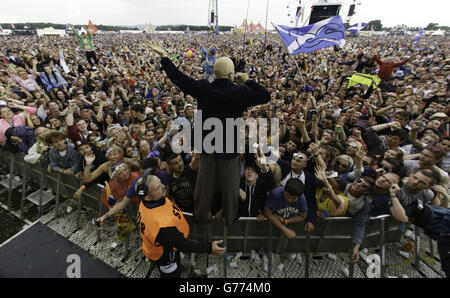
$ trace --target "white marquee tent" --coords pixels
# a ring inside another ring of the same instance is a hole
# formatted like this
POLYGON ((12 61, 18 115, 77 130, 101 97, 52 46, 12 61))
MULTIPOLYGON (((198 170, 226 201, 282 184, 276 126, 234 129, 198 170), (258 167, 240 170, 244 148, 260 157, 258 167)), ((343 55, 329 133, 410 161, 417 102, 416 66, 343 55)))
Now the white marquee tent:
POLYGON ((59 29, 55 29, 51 27, 47 27, 49 28, 39 29, 36 30, 38 36, 58 36, 62 37, 67 36, 67 34, 65 30, 59 29))

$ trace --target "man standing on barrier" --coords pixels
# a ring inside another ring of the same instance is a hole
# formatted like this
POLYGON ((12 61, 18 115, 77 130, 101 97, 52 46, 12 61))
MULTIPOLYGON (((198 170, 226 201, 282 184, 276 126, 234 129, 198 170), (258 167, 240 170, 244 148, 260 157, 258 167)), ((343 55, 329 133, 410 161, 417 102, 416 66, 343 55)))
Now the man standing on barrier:
POLYGON ((226 252, 226 249, 219 246, 224 241, 202 242, 194 241, 187 239, 189 234, 189 226, 180 209, 166 197, 166 189, 157 176, 152 175, 147 170, 143 177, 138 179, 135 189, 141 201, 137 218, 138 226, 142 239, 142 250, 147 259, 155 262, 162 278, 177 278, 181 277, 182 269, 180 265, 180 250, 187 253, 195 252, 198 253, 211 253, 220 256, 226 252))
POLYGON ((236 74, 237 81, 244 84, 236 85, 232 82, 235 77, 234 63, 227 57, 218 58, 214 65, 215 80, 211 83, 206 80, 195 80, 188 77, 178 70, 169 58, 166 51, 150 43, 151 48, 161 57, 162 67, 172 82, 179 87, 181 91, 196 98, 198 102, 198 110, 203 112, 201 123, 194 124, 207 127, 206 123, 213 119, 221 122, 219 128, 209 129, 203 129, 203 142, 209 135, 218 131, 222 139, 214 138, 215 144, 208 150, 194 146, 196 152, 202 152, 194 195, 194 219, 201 223, 207 223, 211 218, 211 207, 214 194, 220 191, 223 210, 227 225, 232 224, 238 217, 238 205, 240 174, 240 161, 238 149, 239 131, 234 125, 232 129, 227 130, 226 123, 228 119, 234 121, 239 118, 248 107, 264 104, 270 102, 270 95, 266 89, 252 80, 248 80, 248 74, 236 74), (230 153, 227 143, 232 144, 234 150, 230 153), (231 135, 233 139, 228 140, 231 135))

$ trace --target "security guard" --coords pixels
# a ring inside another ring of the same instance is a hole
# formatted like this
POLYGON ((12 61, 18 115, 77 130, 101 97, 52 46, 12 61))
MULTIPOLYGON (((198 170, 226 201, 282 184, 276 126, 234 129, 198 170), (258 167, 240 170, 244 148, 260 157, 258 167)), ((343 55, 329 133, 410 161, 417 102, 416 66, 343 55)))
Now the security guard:
POLYGON ((137 218, 138 227, 143 241, 142 246, 142 250, 145 256, 156 264, 160 272, 161 277, 168 278, 178 278, 181 276, 180 257, 180 250, 187 253, 195 252, 198 253, 211 253, 221 256, 226 252, 226 248, 219 247, 223 240, 210 242, 198 242, 187 239, 189 234, 189 226, 180 209, 165 196, 166 192, 165 187, 156 175, 151 175, 151 171, 146 171, 143 177, 138 180, 136 184, 136 191, 141 201, 137 218))

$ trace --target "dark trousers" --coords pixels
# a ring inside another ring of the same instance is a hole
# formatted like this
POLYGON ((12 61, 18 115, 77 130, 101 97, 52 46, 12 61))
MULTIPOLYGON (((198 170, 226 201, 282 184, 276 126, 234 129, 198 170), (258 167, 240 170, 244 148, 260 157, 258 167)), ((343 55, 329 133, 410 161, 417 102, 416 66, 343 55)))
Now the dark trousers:
POLYGON ((156 265, 160 273, 160 277, 163 278, 180 278, 181 276, 182 270, 180 260, 180 252, 178 251, 174 251, 175 257, 173 261, 174 262, 177 264, 177 269, 174 271, 170 273, 166 273, 162 272, 160 266, 165 264, 158 264, 158 262, 157 261, 156 265))
POLYGON ((93 66, 94 66, 94 65, 91 60, 91 58, 93 58, 95 62, 95 64, 98 64, 98 60, 94 51, 86 51, 85 54, 86 52, 86 57, 89 63, 93 66))
POLYGON ((445 273, 447 278, 450 278, 450 238, 449 236, 446 236, 438 238, 437 242, 438 250, 440 256, 441 264, 442 268, 445 273))
POLYGON ((214 195, 219 195, 219 197, 227 225, 232 224, 238 217, 238 202, 240 179, 240 160, 239 156, 229 160, 216 159, 213 154, 209 155, 203 154, 201 157, 194 195, 194 217, 197 222, 202 223, 207 223, 209 218, 208 214, 211 210, 214 195))

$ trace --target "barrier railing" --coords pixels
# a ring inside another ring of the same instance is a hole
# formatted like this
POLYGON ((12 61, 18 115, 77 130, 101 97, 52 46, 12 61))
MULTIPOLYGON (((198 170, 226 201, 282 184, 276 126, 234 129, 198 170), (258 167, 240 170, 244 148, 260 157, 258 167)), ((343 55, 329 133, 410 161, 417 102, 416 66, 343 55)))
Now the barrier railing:
MULTIPOLYGON (((351 217, 340 217, 328 218, 316 223, 314 232, 306 232, 302 224, 295 224, 287 226, 296 232, 296 238, 289 240, 277 229, 273 230, 273 226, 267 219, 261 222, 251 217, 242 217, 230 226, 225 225, 225 221, 215 222, 205 225, 199 225, 194 222, 190 213, 183 213, 191 227, 190 237, 196 240, 205 240, 209 241, 223 239, 228 252, 241 252, 246 253, 252 250, 258 251, 262 248, 267 249, 268 257, 268 277, 271 277, 272 261, 272 253, 288 253, 305 252, 305 277, 309 277, 310 257, 312 252, 341 252, 350 253, 349 260, 349 276, 353 277, 353 263, 351 263, 351 256, 353 245, 351 231, 351 217)), ((381 255, 381 273, 385 276, 385 247, 387 243, 399 241, 402 233, 398 228, 398 223, 389 214, 375 217, 371 217, 366 227, 366 236, 362 244, 363 247, 379 247, 381 255)), ((227 256, 224 256, 223 274, 226 278, 227 270, 227 256)))
MULTIPOLYGON (((331 217, 318 221, 313 232, 306 232, 301 224, 293 224, 288 227, 296 232, 296 237, 290 241, 266 219, 260 223, 254 217, 241 217, 234 224, 227 226, 223 220, 204 225, 197 224, 193 220, 192 213, 183 213, 191 228, 190 238, 195 240, 208 241, 223 239, 228 252, 223 258, 223 277, 227 277, 228 266, 227 255, 234 252, 248 252, 252 250, 259 251, 263 249, 268 255, 267 277, 272 277, 272 253, 305 253, 305 277, 310 277, 310 260, 312 252, 340 252, 349 253, 349 277, 353 277, 354 269, 351 259, 353 245, 351 231, 352 231, 351 218, 347 217, 331 217)), ((81 185, 81 181, 73 176, 47 172, 48 163, 42 163, 30 164, 25 162, 22 154, 13 154, 0 149, 0 165, 9 165, 9 169, 3 168, 5 172, 9 170, 8 191, 8 208, 11 209, 11 202, 15 172, 22 177, 21 215, 23 219, 24 200, 29 198, 25 196, 27 182, 33 180, 38 181, 39 190, 34 193, 39 209, 38 217, 42 215, 42 206, 50 200, 43 189, 47 187, 55 192, 55 217, 59 216, 58 212, 61 194, 72 195, 81 185)), ((366 225, 365 239, 360 247, 379 247, 381 256, 381 276, 386 278, 386 261, 385 244, 393 242, 398 242, 402 234, 398 227, 398 223, 389 214, 370 218, 366 225)), ((98 211, 98 216, 102 215, 105 209, 102 203, 103 185, 97 184, 84 191, 82 197, 78 200, 77 219, 77 229, 80 228, 80 217, 83 204, 87 203, 98 211), (90 199, 87 202, 84 198, 90 199)), ((419 265, 419 253, 416 252, 416 269, 419 265)), ((124 252, 128 255, 128 239, 126 240, 124 252)), ((416 231, 416 249, 418 249, 419 236, 416 231)), ((97 230, 97 242, 100 241, 100 230, 97 230)))

